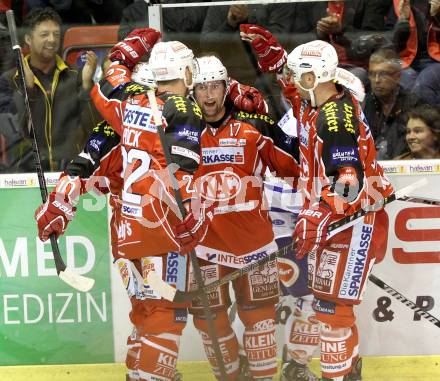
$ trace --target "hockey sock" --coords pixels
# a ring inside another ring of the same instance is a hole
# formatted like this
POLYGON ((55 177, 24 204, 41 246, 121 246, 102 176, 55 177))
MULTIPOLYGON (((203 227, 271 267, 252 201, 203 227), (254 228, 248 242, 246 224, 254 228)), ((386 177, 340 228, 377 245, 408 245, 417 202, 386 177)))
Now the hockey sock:
POLYGON ((179 336, 171 334, 162 334, 158 335, 146 335, 140 337, 141 347, 139 369, 139 380, 144 381, 170 381, 174 378, 178 354, 178 350, 180 338, 179 336))
POLYGON ((239 308, 239 315, 245 325, 245 330, 243 338, 244 347, 249 363, 249 369, 254 379, 259 380, 269 379, 276 374, 277 368, 277 351, 275 329, 275 309, 273 304, 266 306, 261 306, 252 310, 244 310, 239 308))
POLYGON ((290 358, 301 364, 305 365, 309 364, 315 351, 318 347, 319 343, 319 337, 320 325, 316 318, 316 315, 312 307, 313 295, 308 295, 298 299, 294 310, 287 320, 285 326, 285 337, 290 358))
POLYGON ((139 366, 141 344, 137 336, 137 332, 135 328, 133 328, 132 334, 128 337, 127 342, 127 354, 126 358, 127 376, 129 381, 139 380, 138 370, 139 366))
POLYGON ((338 381, 342 381, 344 376, 345 375, 350 373, 354 362, 358 355, 358 335, 356 326, 340 328, 334 328, 327 324, 323 323, 321 325, 321 368, 323 377, 338 381))
MULTIPOLYGON (((239 370, 238 342, 236 336, 231 327, 228 319, 227 312, 222 310, 216 313, 216 317, 214 321, 222 355, 227 375, 232 379, 238 376, 239 370)), ((220 373, 212 343, 212 341, 208 334, 207 322, 202 318, 194 314, 194 325, 200 332, 206 355, 214 374, 219 377, 220 373)))

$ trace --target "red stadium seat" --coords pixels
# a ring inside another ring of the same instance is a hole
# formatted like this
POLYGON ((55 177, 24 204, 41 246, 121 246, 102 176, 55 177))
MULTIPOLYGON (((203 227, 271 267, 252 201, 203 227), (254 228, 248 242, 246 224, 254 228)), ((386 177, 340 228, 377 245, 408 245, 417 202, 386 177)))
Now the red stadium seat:
POLYGON ((78 64, 78 58, 80 54, 86 50, 93 50, 98 53, 106 50, 115 44, 118 40, 117 32, 118 32, 119 25, 103 25, 101 26, 98 25, 94 26, 86 26, 72 27, 66 30, 64 37, 62 58, 70 65, 74 66, 78 64))

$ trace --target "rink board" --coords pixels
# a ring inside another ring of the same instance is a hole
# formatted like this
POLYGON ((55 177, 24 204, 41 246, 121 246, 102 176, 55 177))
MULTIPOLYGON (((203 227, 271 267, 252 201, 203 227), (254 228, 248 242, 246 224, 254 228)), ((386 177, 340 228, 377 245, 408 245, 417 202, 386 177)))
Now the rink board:
MULTIPOLYGON (((109 217, 105 199, 99 200, 92 197, 82 203, 75 219, 60 242, 61 252, 72 266, 98 282, 91 293, 79 294, 62 283, 55 275, 47 246, 41 246, 36 237, 33 213, 39 202, 39 192, 35 175, 0 175, 0 205, 2 212, 0 236, 0 283, 2 298, 0 305, 0 365, 53 364, 80 363, 84 364, 122 362, 125 356, 125 340, 130 331, 128 320, 129 303, 120 276, 111 265, 107 222, 109 217), (63 316, 59 315, 64 307, 63 316), (66 305, 67 297, 71 301, 66 305)), ((427 308, 435 316, 440 317, 440 265, 440 213, 425 205, 395 201, 386 208, 389 218, 388 252, 373 269, 374 274, 412 300, 427 308)), ((366 356, 399 356, 440 355, 440 330, 425 320, 418 320, 412 311, 371 283, 364 297, 364 302, 358 310, 362 354, 366 356)), ((383 163, 394 185, 399 188, 426 176, 429 182, 428 188, 418 190, 414 194, 426 197, 440 198, 440 161, 418 162, 419 161, 383 163)), ((190 322, 183 333, 180 360, 204 360, 200 339, 190 322)), ((54 184, 59 175, 50 173, 49 184, 54 184)), ((423 367, 425 372, 432 364, 427 363, 423 367)))

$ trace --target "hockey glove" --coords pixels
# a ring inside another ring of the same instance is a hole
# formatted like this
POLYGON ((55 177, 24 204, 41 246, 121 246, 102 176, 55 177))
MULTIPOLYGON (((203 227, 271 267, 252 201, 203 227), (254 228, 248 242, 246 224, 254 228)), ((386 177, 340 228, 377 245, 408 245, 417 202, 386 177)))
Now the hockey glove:
POLYGON ((253 113, 264 114, 268 114, 268 106, 262 95, 256 88, 242 84, 237 81, 232 79, 230 82, 229 95, 229 99, 233 102, 235 106, 238 110, 253 113))
POLYGON ((296 243, 296 255, 299 260, 310 252, 317 250, 325 241, 327 233, 327 229, 330 223, 333 211, 329 207, 321 203, 317 208, 311 209, 302 209, 299 214, 294 233, 293 234, 293 238, 296 243))
POLYGON ((184 255, 188 253, 192 250, 203 240, 207 233, 210 224, 214 215, 214 205, 207 206, 205 203, 198 200, 194 200, 191 204, 191 212, 187 214, 183 221, 174 227, 174 231, 175 237, 180 246, 180 254, 184 255))
POLYGON ((287 55, 284 49, 270 32, 260 26, 253 24, 240 24, 240 34, 242 39, 250 42, 257 56, 259 69, 263 72, 269 72, 280 73, 287 59, 287 55))
POLYGON ((109 59, 112 61, 118 61, 131 70, 140 60, 144 55, 148 54, 156 43, 161 38, 161 33, 151 28, 140 28, 132 31, 124 40, 119 42, 111 49, 109 59))
POLYGON ((74 217, 76 210, 75 206, 81 193, 82 184, 80 177, 70 177, 66 175, 61 177, 54 191, 51 192, 46 202, 38 207, 35 213, 35 218, 37 222, 38 231, 38 235, 41 241, 46 241, 49 237, 53 232, 57 238, 65 232, 68 224, 74 217))

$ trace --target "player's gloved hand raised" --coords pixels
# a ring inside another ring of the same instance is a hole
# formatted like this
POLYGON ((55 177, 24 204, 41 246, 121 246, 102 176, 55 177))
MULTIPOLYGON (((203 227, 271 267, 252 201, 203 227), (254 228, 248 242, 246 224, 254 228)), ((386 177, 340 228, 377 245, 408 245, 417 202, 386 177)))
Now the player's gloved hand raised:
POLYGON ((259 69, 263 72, 269 72, 280 73, 287 59, 287 55, 284 49, 273 35, 267 30, 259 25, 251 24, 240 24, 240 35, 243 40, 250 42, 257 56, 259 69))
POLYGON ((176 239, 180 246, 180 250, 179 253, 183 255, 188 253, 192 250, 203 240, 207 233, 210 224, 214 216, 214 205, 208 205, 204 202, 199 200, 193 199, 191 205, 191 211, 186 216, 182 222, 178 224, 173 228, 176 239))
POLYGON ((153 47, 160 38, 161 37, 161 33, 154 29, 150 28, 140 28, 132 31, 124 40, 119 42, 111 49, 109 59, 112 61, 118 61, 125 66, 131 69, 138 63, 143 56, 150 52, 153 47))
POLYGON ((46 241, 53 232, 58 237, 64 233, 68 224, 74 217, 76 210, 76 204, 81 191, 81 181, 79 177, 62 176, 55 189, 50 193, 46 202, 38 207, 35 213, 35 218, 37 222, 38 231, 38 235, 41 241, 46 241))
POLYGON ((230 82, 229 93, 229 98, 240 111, 244 111, 252 113, 264 114, 268 114, 268 106, 261 93, 255 88, 250 86, 244 85, 233 79, 232 78, 230 82))
POLYGON ((327 234, 327 229, 331 221, 333 221, 332 216, 332 211, 329 206, 321 203, 316 208, 310 209, 302 209, 299 214, 294 233, 293 234, 293 238, 296 244, 296 255, 298 259, 303 257, 310 252, 315 250, 325 242, 327 234))

